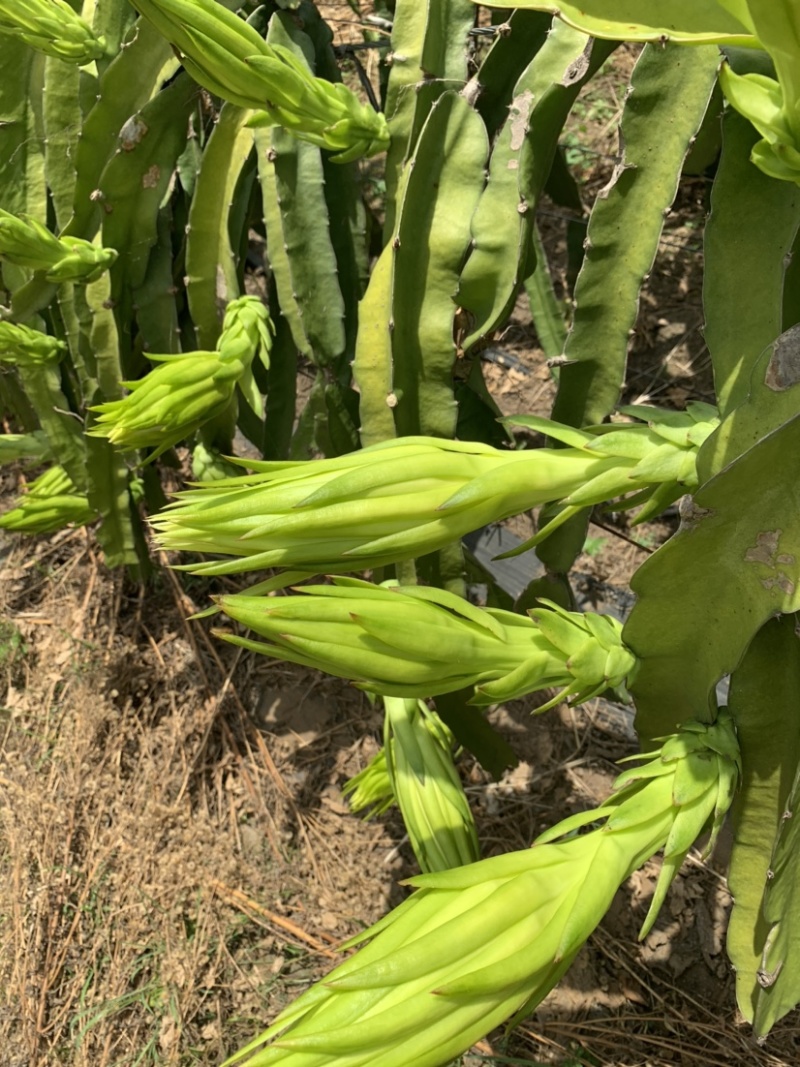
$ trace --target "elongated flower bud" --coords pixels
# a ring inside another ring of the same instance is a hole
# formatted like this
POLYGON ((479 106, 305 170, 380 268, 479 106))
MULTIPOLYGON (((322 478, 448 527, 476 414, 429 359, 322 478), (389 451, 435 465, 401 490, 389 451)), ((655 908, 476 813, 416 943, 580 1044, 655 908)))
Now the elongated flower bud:
POLYGON ((106 52, 105 40, 96 37, 86 22, 75 13, 66 0, 0 0, 0 33, 19 37, 28 46, 44 53, 69 62, 85 64, 102 57, 106 52))
POLYGON ((271 323, 266 309, 256 297, 243 297, 231 302, 227 309, 217 351, 198 351, 175 355, 148 355, 158 366, 140 380, 122 383, 131 391, 126 397, 101 404, 92 408, 99 416, 96 424, 88 433, 93 436, 106 437, 123 451, 152 447, 157 450, 151 460, 176 443, 189 437, 205 423, 221 414, 233 402, 237 384, 243 388, 248 401, 261 407, 261 398, 250 374, 251 363, 257 354, 268 365, 271 336, 271 323))
POLYGON ((423 872, 443 871, 479 860, 480 852, 474 821, 452 758, 451 746, 447 734, 435 734, 436 721, 425 722, 432 714, 421 700, 385 697, 387 770, 414 853, 423 872))
POLYGON ((95 280, 115 262, 118 254, 115 250, 94 245, 90 242, 76 237, 56 237, 42 224, 26 216, 16 216, 0 208, 0 256, 13 264, 39 271, 45 271, 47 280, 55 283, 68 282, 89 282, 95 280))
POLYGON ((360 687, 391 696, 433 696, 475 686, 474 704, 488 704, 509 700, 540 689, 556 687, 561 691, 541 711, 570 696, 579 702, 610 688, 622 689, 635 672, 638 661, 622 643, 620 624, 610 616, 570 613, 547 601, 529 617, 498 609, 481 609, 447 591, 417 586, 381 587, 355 579, 337 578, 334 585, 302 587, 298 596, 268 597, 239 594, 217 597, 218 606, 228 615, 268 639, 266 643, 224 632, 218 634, 234 644, 353 680, 360 687))
POLYGON ((365 154, 371 155, 388 148, 389 134, 384 116, 365 105, 347 88, 315 77, 306 65, 281 45, 270 45, 249 25, 215 0, 134 0, 134 5, 181 54, 184 66, 194 79, 215 94, 240 106, 258 110, 255 123, 283 126, 299 138, 338 153, 334 158, 344 162, 365 154))
POLYGON ((59 361, 66 349, 66 345, 57 339, 40 331, 0 319, 0 361, 21 366, 32 366, 59 361))
POLYGON ((30 463, 43 462, 53 457, 46 435, 40 430, 24 434, 0 434, 0 465, 18 462, 26 462, 30 463))
POLYGON ((692 405, 686 413, 663 413, 651 408, 638 409, 651 425, 614 424, 583 432, 541 419, 515 419, 567 442, 569 448, 504 451, 476 442, 455 442, 426 437, 398 438, 334 459, 299 462, 247 462, 255 473, 180 494, 177 501, 152 520, 163 548, 243 557, 222 563, 213 561, 191 568, 197 573, 233 573, 265 567, 286 567, 332 573, 382 566, 433 552, 475 529, 548 502, 560 501, 561 513, 524 548, 583 507, 633 493, 648 517, 697 484, 695 451, 717 423, 708 405, 692 405))
POLYGON ((89 504, 87 498, 79 493, 64 469, 56 466, 49 469, 29 485, 28 490, 17 502, 15 507, 0 515, 0 528, 12 531, 33 534, 52 533, 70 524, 81 526, 93 521, 98 517, 89 504))
POLYGON ((555 985, 607 910, 618 887, 631 873, 663 847, 664 865, 642 933, 649 929, 673 877, 695 839, 710 825, 715 839, 739 778, 739 751, 730 717, 724 711, 713 725, 690 722, 641 767, 625 771, 615 782, 615 793, 601 807, 560 823, 530 848, 447 871, 409 879, 417 892, 353 943, 373 939, 284 1010, 266 1031, 226 1062, 257 1067, 442 1067, 503 1021, 531 1011, 555 985), (599 821, 604 825, 580 836, 563 839, 577 827, 599 821))

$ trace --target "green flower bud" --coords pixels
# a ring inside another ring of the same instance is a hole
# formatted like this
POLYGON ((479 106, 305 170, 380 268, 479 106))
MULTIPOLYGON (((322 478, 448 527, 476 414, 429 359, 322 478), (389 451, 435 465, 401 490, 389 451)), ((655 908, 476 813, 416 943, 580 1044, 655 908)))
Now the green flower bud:
POLYGON ((258 1067, 443 1067, 501 1022, 530 1013, 559 980, 606 911, 620 883, 658 851, 664 849, 664 865, 642 933, 649 929, 674 874, 697 837, 710 825, 714 841, 740 775, 738 746, 730 717, 723 711, 715 724, 688 723, 642 766, 625 772, 616 781, 614 794, 600 807, 560 823, 528 849, 408 880, 417 891, 384 919, 350 943, 370 942, 287 1007, 269 1028, 225 1063, 258 1067), (603 825, 580 836, 566 836, 591 822, 603 825))
POLYGON ((481 853, 472 814, 453 761, 449 733, 435 730, 440 721, 420 700, 384 697, 386 716, 385 734, 386 738, 387 772, 417 860, 423 872, 441 871, 477 861, 481 853))
POLYGON ((90 408, 98 414, 97 422, 87 433, 91 436, 108 438, 117 448, 126 451, 151 447, 156 450, 152 458, 195 433, 203 423, 221 414, 234 398, 236 384, 242 369, 239 363, 222 363, 218 352, 198 351, 179 355, 148 356, 159 365, 141 379, 122 383, 131 391, 124 398, 103 403, 90 408))
POLYGON ((67 347, 64 343, 53 337, 36 330, 0 319, 0 362, 4 362, 27 367, 56 362, 60 360, 67 347))
POLYGON ((343 785, 342 790, 343 797, 347 798, 350 809, 353 813, 365 812, 364 818, 369 819, 382 814, 389 810, 395 802, 395 797, 387 767, 386 749, 382 747, 364 768, 343 785))
POLYGON ((29 485, 28 490, 17 502, 15 507, 0 516, 0 528, 11 531, 38 534, 54 532, 68 525, 84 525, 93 521, 98 517, 84 495, 79 494, 65 470, 57 466, 49 469, 29 485))
POLYGON ((381 587, 355 579, 336 578, 333 585, 302 587, 296 597, 270 597, 236 594, 218 597, 216 602, 227 615, 269 640, 265 643, 222 631, 218 636, 246 648, 353 680, 358 687, 396 697, 434 696, 471 686, 476 689, 471 704, 489 704, 510 700, 538 690, 557 687, 559 692, 541 711, 568 697, 579 703, 611 687, 625 692, 625 683, 634 676, 638 661, 622 643, 620 624, 610 616, 570 613, 548 602, 528 617, 499 609, 480 609, 450 592, 417 586, 381 587))
POLYGON ((215 0, 134 0, 134 5, 181 54, 184 68, 202 85, 217 95, 242 107, 259 110, 254 123, 284 126, 299 138, 340 154, 334 158, 342 162, 386 150, 390 141, 385 117, 364 104, 345 86, 314 77, 308 67, 283 46, 269 44, 248 24, 215 0))
POLYGON ((118 255, 115 250, 102 248, 80 238, 70 237, 57 238, 39 222, 27 216, 16 216, 0 208, 0 256, 13 264, 39 271, 45 271, 46 280, 56 283, 72 281, 79 282, 90 282, 96 279, 114 263, 118 255))
MULTIPOLYGON (((22 462, 38 463, 46 461, 52 458, 52 453, 46 436, 41 430, 24 434, 0 434, 0 466, 11 463, 22 462)), ((0 360, 3 356, 0 352, 0 360)))
POLYGON ((100 58, 106 54, 105 39, 96 37, 87 23, 79 17, 65 0, 0 0, 0 33, 19 37, 25 44, 48 55, 70 62, 85 64, 100 58))
POLYGON ((691 405, 686 414, 641 409, 650 425, 614 424, 582 431, 528 416, 513 420, 565 441, 569 448, 504 451, 476 442, 456 442, 426 437, 408 437, 386 441, 344 456, 317 461, 241 463, 255 473, 180 494, 177 501, 152 520, 163 548, 242 557, 222 563, 213 561, 191 568, 197 573, 234 573, 264 567, 286 567, 332 573, 378 567, 431 553, 470 531, 549 502, 560 501, 561 511, 537 535, 515 551, 524 551, 583 507, 633 494, 632 502, 645 505, 637 518, 651 517, 697 483, 695 460, 697 449, 716 424, 707 405, 691 405))

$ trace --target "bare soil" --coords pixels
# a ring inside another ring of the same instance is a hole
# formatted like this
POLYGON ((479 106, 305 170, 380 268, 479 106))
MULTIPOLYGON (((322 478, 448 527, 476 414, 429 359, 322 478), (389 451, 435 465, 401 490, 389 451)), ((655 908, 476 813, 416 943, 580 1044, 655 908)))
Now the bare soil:
MULTIPOLYGON (((261 1030, 287 1002, 332 967, 340 943, 404 898, 400 880, 416 870, 397 813, 367 822, 350 814, 340 788, 378 749, 382 718, 365 696, 338 680, 266 660, 212 639, 208 620, 186 621, 221 586, 162 568, 145 587, 104 568, 90 531, 78 530, 38 539, 6 538, 0 541, 0 1067, 212 1067, 261 1030)), ((694 854, 679 876, 652 934, 640 945, 636 936, 659 870, 653 861, 630 880, 558 989, 510 1037, 496 1032, 465 1056, 462 1064, 554 1064, 566 1067, 789 1066, 800 1062, 800 1029, 796 1013, 777 1027, 761 1048, 737 1014, 723 934, 731 901, 724 884, 724 847, 708 862, 694 854)), ((599 700, 534 717, 535 700, 493 708, 491 720, 516 749, 520 765, 496 783, 467 755, 459 764, 487 856, 525 846, 546 826, 607 796, 618 759, 634 750, 629 723, 621 711, 599 700)), ((682 406, 688 398, 712 398, 700 303, 703 178, 684 182, 643 301, 632 349, 628 399, 682 406)), ((523 300, 498 347, 515 358, 487 366, 487 378, 502 410, 548 412, 554 385, 523 300)), ((590 580, 623 588, 633 570, 673 529, 670 517, 635 531, 599 517, 578 567, 590 580)), ((587 197, 606 180, 613 163, 620 72, 611 70, 580 115, 587 197)), ((566 297, 564 213, 546 204, 539 217, 558 288, 566 297)), ((344 2, 325 6, 343 40, 362 38, 356 17, 344 2)), ((3 492, 13 492, 13 476, 4 475, 3 492)))

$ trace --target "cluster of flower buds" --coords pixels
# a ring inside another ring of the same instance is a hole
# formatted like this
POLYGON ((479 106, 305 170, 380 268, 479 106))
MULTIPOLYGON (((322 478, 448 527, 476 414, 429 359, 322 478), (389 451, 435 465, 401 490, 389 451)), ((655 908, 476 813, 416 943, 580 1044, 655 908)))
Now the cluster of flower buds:
POLYGON ((218 606, 230 617, 268 640, 264 642, 218 630, 218 636, 246 648, 353 680, 357 686, 389 696, 415 697, 422 693, 434 696, 474 686, 472 703, 484 705, 513 699, 541 689, 558 688, 558 695, 541 710, 569 697, 578 703, 612 687, 623 694, 637 667, 637 660, 621 641, 621 626, 613 617, 569 612, 546 601, 528 617, 500 609, 482 609, 447 591, 414 585, 381 587, 354 578, 335 578, 334 584, 301 587, 297 596, 267 597, 245 593, 217 597, 218 606))
POLYGON ((641 936, 649 930, 676 871, 700 833, 711 827, 710 851, 740 776, 739 750, 731 718, 723 711, 714 724, 688 723, 641 766, 627 770, 616 781, 614 794, 600 807, 560 823, 527 850, 494 857, 448 871, 422 875, 408 880, 417 891, 385 918, 350 943, 370 942, 288 1006, 268 1029, 225 1063, 254 1067, 441 1067, 460 1055, 495 1026, 531 1011, 557 983, 606 911, 620 883, 658 851, 664 849, 664 864, 641 936), (576 837, 573 830, 592 823, 602 825, 576 837))
POLYGON ((0 361, 20 366, 30 367, 59 361, 66 349, 66 345, 61 341, 40 331, 4 320, 0 320, 0 361))
POLYGON ((385 117, 360 101, 356 95, 340 83, 335 84, 314 76, 308 66, 284 46, 268 44, 255 29, 215 0, 134 0, 134 5, 181 54, 183 65, 195 80, 215 94, 240 106, 256 110, 253 124, 281 125, 298 138, 337 153, 334 159, 344 162, 386 150, 390 139, 385 117))
POLYGON ((155 449, 151 459, 193 434, 205 423, 222 414, 234 400, 237 386, 260 415, 263 402, 252 375, 252 364, 257 355, 268 368, 273 327, 267 309, 257 297, 245 296, 232 301, 227 308, 217 349, 213 351, 198 351, 175 355, 149 355, 149 359, 159 365, 140 380, 122 383, 131 391, 124 398, 103 403, 91 409, 98 414, 97 424, 87 432, 93 436, 108 438, 119 449, 127 451, 151 447, 155 449))
POLYGON ((86 497, 78 492, 66 471, 62 467, 54 466, 47 470, 30 484, 26 493, 19 499, 14 507, 0 515, 0 529, 31 534, 41 534, 55 532, 70 524, 80 526, 94 521, 98 516, 90 506, 86 497))
POLYGON ((104 40, 95 36, 88 24, 77 14, 66 0, 0 0, 0 34, 8 34, 18 37, 27 45, 48 55, 81 65, 100 58, 107 52, 104 40))
POLYGON ((11 263, 37 271, 44 271, 47 280, 54 283, 71 282, 90 282, 95 280, 116 261, 118 253, 113 249, 100 247, 80 238, 68 236, 56 237, 43 225, 31 217, 14 215, 0 208, 0 258, 4 258, 11 263))
POLYGON ((241 463, 255 472, 185 492, 152 521, 162 548, 240 557, 191 566, 195 573, 235 573, 265 567, 289 567, 313 573, 338 573, 378 567, 437 551, 472 530, 547 503, 557 502, 561 510, 552 521, 522 548, 528 547, 581 508, 623 497, 622 506, 644 505, 638 519, 654 514, 697 485, 696 458, 698 448, 718 424, 715 409, 703 404, 690 404, 685 412, 665 412, 649 407, 622 408, 623 414, 637 414, 648 423, 615 423, 580 431, 542 419, 518 417, 514 421, 564 441, 567 447, 506 451, 476 442, 456 442, 428 437, 405 437, 386 441, 344 456, 317 461, 241 463))

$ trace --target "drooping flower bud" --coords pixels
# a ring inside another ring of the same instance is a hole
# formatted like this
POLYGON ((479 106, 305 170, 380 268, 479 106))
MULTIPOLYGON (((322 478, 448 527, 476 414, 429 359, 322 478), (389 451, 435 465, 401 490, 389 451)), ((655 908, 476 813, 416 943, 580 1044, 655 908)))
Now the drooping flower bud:
POLYGON ((683 413, 669 413, 650 408, 621 409, 628 414, 639 412, 649 425, 616 423, 581 431, 542 419, 519 417, 513 420, 563 440, 570 447, 504 451, 476 442, 456 442, 427 437, 396 438, 338 458, 297 462, 246 462, 254 473, 179 494, 177 501, 152 520, 163 548, 242 557, 224 562, 211 561, 192 568, 197 573, 234 573, 266 567, 290 567, 318 573, 339 573, 383 566, 436 551, 470 531, 549 502, 559 502, 561 510, 549 524, 516 551, 527 549, 581 508, 623 497, 643 506, 637 518, 651 517, 697 484, 696 451, 718 422, 709 405, 693 404, 683 413))
POLYGON ((0 434, 0 466, 14 462, 33 463, 44 462, 52 458, 52 452, 46 436, 42 431, 38 430, 30 433, 20 434, 0 434))
POLYGON ((0 528, 12 531, 33 534, 41 534, 54 532, 68 525, 84 525, 95 520, 98 516, 90 506, 86 497, 78 492, 65 470, 57 466, 49 469, 30 484, 26 493, 19 498, 14 507, 0 515, 0 528))
POLYGON ((251 375, 251 364, 256 355, 268 366, 271 337, 271 324, 267 310, 257 298, 248 296, 232 301, 227 309, 217 350, 192 352, 174 355, 148 355, 158 366, 139 380, 121 383, 131 391, 124 398, 103 403, 92 408, 98 415, 97 423, 88 432, 91 436, 106 437, 120 450, 133 450, 151 447, 156 450, 151 459, 193 434, 205 423, 222 414, 234 400, 237 385, 243 388, 248 402, 261 408, 262 401, 251 375))
POLYGON ((56 362, 60 360, 67 346, 61 341, 40 331, 4 320, 0 320, 0 362, 4 362, 27 367, 56 362))
POLYGON ((0 208, 0 257, 16 265, 39 271, 44 271, 47 280, 55 283, 70 282, 90 282, 95 280, 116 261, 118 253, 113 249, 100 247, 80 238, 68 236, 58 238, 39 222, 26 216, 16 216, 0 208))
POLYGON ((637 660, 622 643, 620 623, 609 616, 572 613, 546 601, 528 617, 500 609, 480 609, 448 591, 418 586, 381 587, 355 579, 336 578, 333 585, 301 587, 297 596, 270 597, 236 594, 216 598, 220 608, 231 617, 267 639, 267 643, 221 631, 218 636, 243 647, 350 679, 362 688, 397 697, 433 696, 474 686, 473 704, 504 702, 541 689, 558 688, 559 692, 541 711, 570 696, 578 703, 613 687, 622 693, 637 669, 637 660))
POLYGON ((531 1012, 559 980, 607 910, 620 883, 658 851, 664 849, 663 867, 641 936, 650 928, 673 877, 697 837, 710 826, 713 845, 740 776, 739 750, 730 716, 723 711, 714 724, 688 723, 642 766, 625 771, 616 781, 614 794, 600 807, 561 822, 527 850, 408 880, 417 892, 352 943, 370 942, 282 1011, 270 1027, 224 1064, 260 1067, 443 1067, 501 1022, 531 1012), (580 836, 566 836, 589 823, 603 825, 580 836))
POLYGON ((389 135, 385 117, 359 101, 358 97, 342 84, 335 84, 314 76, 307 65, 282 46, 269 44, 247 23, 215 0, 134 0, 134 5, 181 54, 185 68, 195 80, 215 94, 242 107, 256 109, 255 124, 282 125, 298 138, 339 154, 333 158, 343 162, 382 151, 388 147, 389 135))
POLYGON ((384 697, 386 713, 385 744, 388 774, 414 853, 423 872, 442 871, 479 860, 480 850, 473 817, 452 757, 451 739, 438 718, 420 700, 384 697))
POLYGON ((100 58, 107 52, 104 40, 95 36, 88 24, 79 16, 65 0, 0 0, 0 33, 18 37, 27 45, 48 55, 81 65, 100 58))

